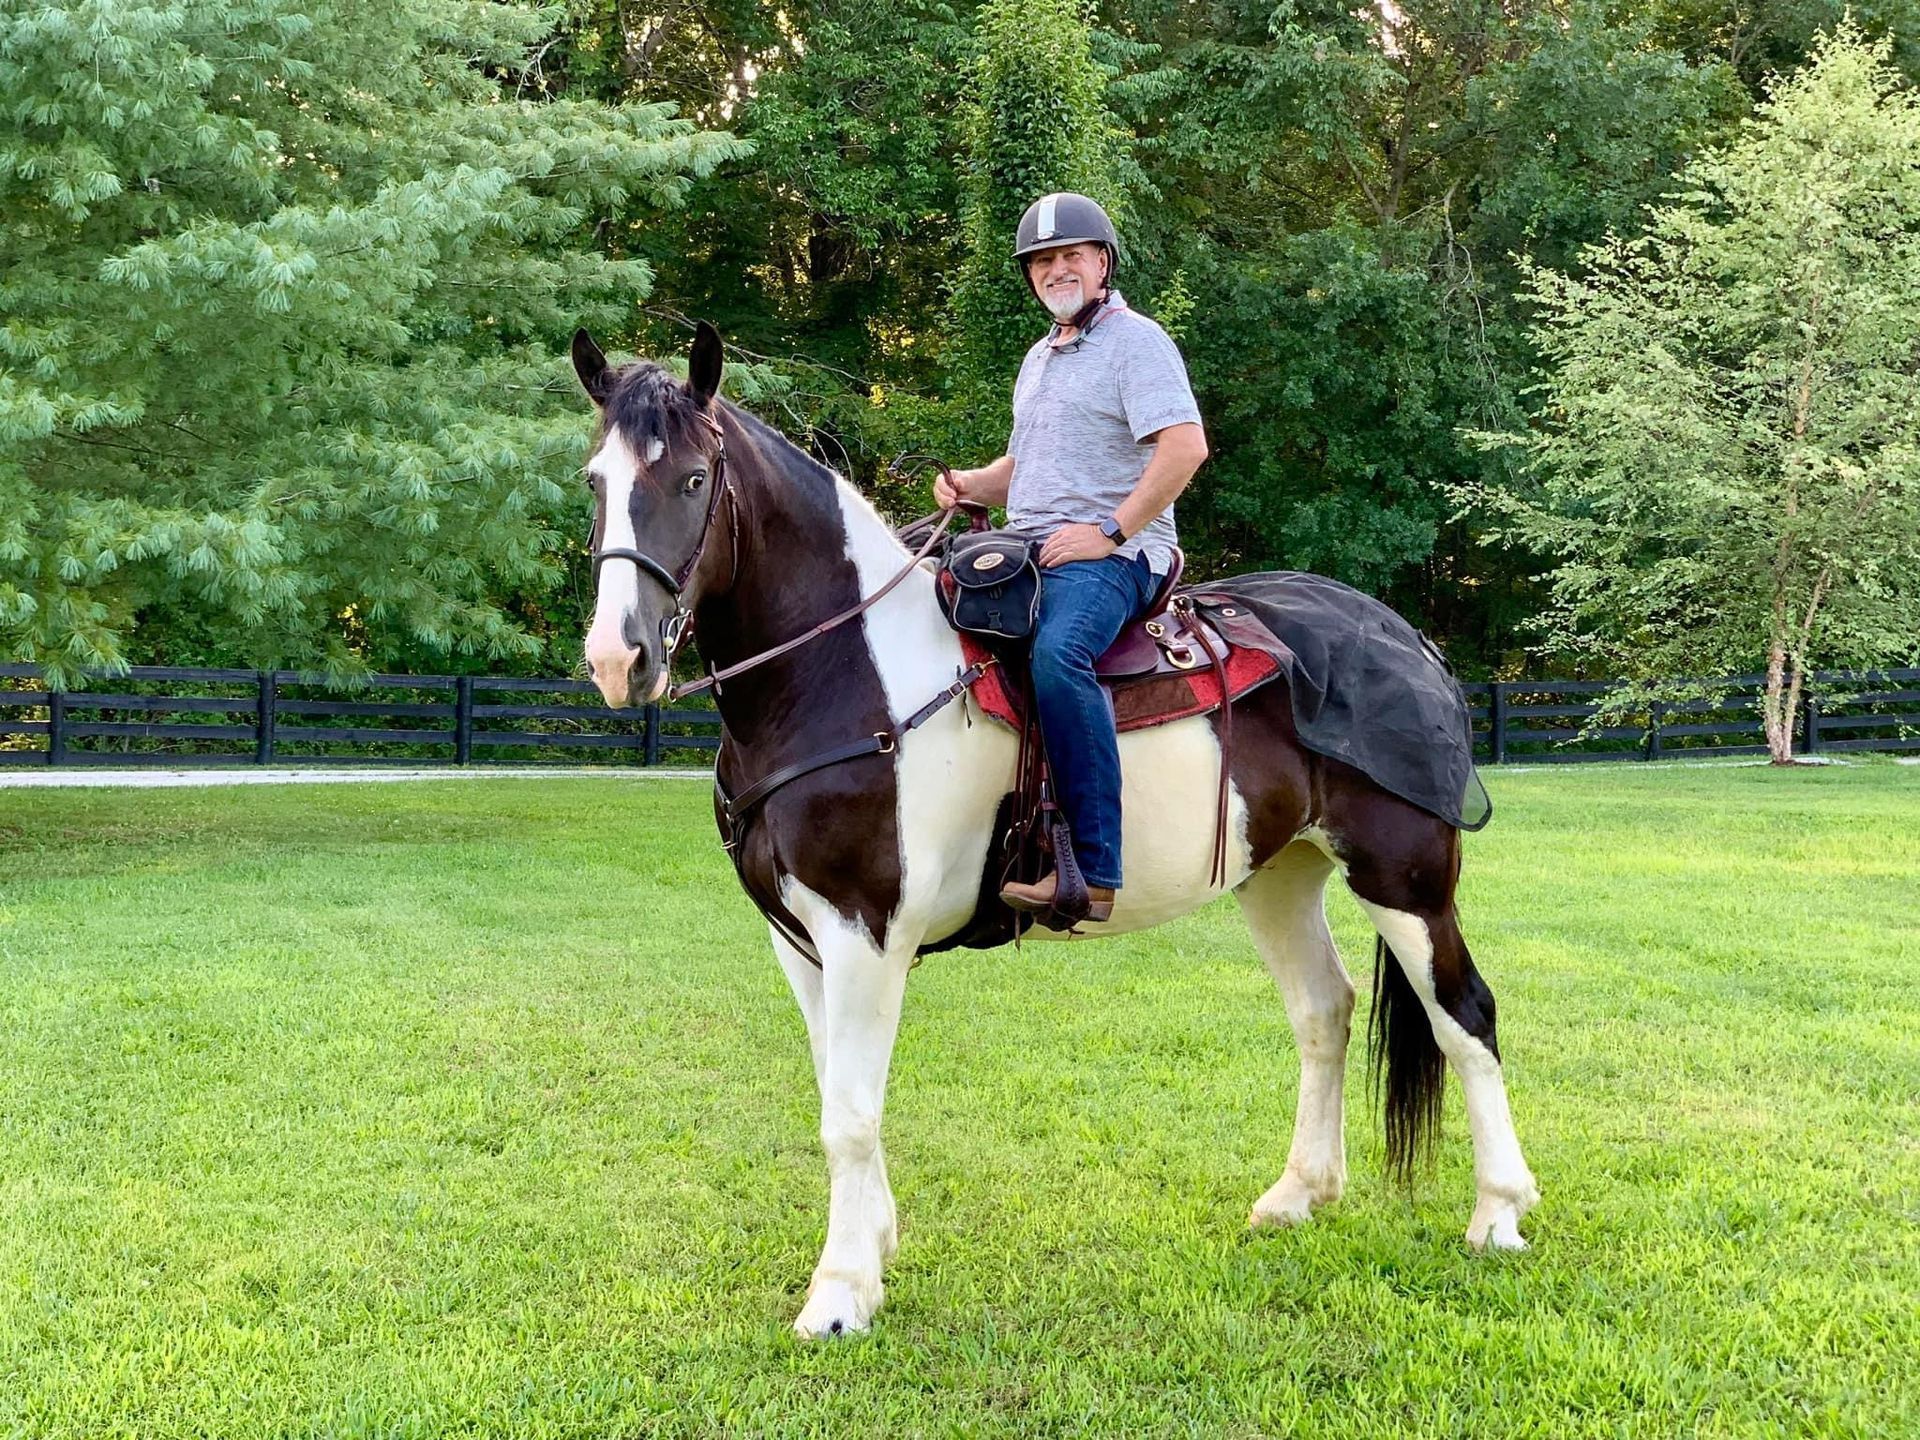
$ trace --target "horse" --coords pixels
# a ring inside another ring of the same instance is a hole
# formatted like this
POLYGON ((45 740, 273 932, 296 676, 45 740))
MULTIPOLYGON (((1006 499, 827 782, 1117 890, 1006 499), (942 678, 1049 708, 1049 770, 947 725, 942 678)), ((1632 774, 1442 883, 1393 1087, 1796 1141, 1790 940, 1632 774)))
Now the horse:
MULTIPOLYGON (((830 1190, 825 1240, 794 1329, 806 1339, 867 1330, 883 1300, 883 1269, 897 1249, 896 1213, 880 1131, 888 1074, 909 968, 974 915, 1000 800, 1014 786, 1017 738, 966 713, 964 651, 938 605, 933 574, 913 559, 866 497, 772 428, 719 397, 724 352, 717 331, 699 324, 683 383, 651 361, 612 366, 584 329, 573 338, 573 367, 599 415, 586 472, 593 494, 594 608, 584 658, 602 698, 618 710, 665 695, 674 651, 690 623, 711 671, 724 734, 716 762, 716 818, 804 1018, 818 1091, 830 1190), (732 811, 755 788, 763 796, 746 825, 732 811), (866 603, 857 623, 827 624, 866 603)), ((1356 992, 1326 925, 1324 886, 1337 871, 1378 932, 1369 1054, 1382 1093, 1389 1168, 1406 1177, 1437 1131, 1446 1065, 1460 1077, 1471 1132, 1476 1195, 1465 1238, 1476 1251, 1524 1249, 1519 1221, 1539 1198, 1511 1120, 1496 1036, 1494 997, 1469 955, 1453 903, 1462 860, 1458 829, 1298 742, 1283 684, 1270 684, 1233 703, 1226 875, 1214 864, 1215 802, 1223 764, 1219 711, 1121 735, 1124 884, 1108 921, 1081 926, 1084 937, 1148 930, 1232 891, 1284 1002, 1301 1060, 1293 1138, 1281 1176, 1251 1205, 1251 1226, 1295 1226, 1340 1197, 1346 1180, 1342 1090, 1356 992)))

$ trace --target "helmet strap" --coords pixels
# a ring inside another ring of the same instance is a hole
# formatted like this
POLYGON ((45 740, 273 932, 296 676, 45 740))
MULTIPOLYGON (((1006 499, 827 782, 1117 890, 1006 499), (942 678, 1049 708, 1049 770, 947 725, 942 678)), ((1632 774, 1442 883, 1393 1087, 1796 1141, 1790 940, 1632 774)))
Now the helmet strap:
POLYGON ((1108 301, 1104 292, 1101 297, 1091 300, 1066 323, 1078 332, 1084 332, 1108 301))

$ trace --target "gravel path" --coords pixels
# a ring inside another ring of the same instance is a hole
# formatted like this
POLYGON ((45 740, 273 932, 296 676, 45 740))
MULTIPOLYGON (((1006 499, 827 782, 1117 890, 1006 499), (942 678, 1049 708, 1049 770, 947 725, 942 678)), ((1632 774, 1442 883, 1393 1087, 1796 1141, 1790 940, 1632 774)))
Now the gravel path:
POLYGON ((144 767, 136 769, 0 769, 0 788, 49 787, 165 787, 282 784, 388 783, 393 782, 541 778, 587 778, 629 780, 711 780, 711 770, 658 768, 621 770, 576 767, 472 768, 299 768, 169 769, 144 767))

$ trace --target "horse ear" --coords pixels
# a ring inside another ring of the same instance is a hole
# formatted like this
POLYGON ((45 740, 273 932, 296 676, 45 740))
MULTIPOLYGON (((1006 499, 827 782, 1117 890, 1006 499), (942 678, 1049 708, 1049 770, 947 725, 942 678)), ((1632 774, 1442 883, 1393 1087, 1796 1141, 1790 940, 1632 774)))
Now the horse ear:
POLYGON ((572 343, 571 350, 574 367, 581 384, 595 404, 603 407, 612 388, 613 372, 604 354, 583 327, 576 330, 572 343))
POLYGON ((716 329, 705 320, 698 322, 689 362, 688 386, 695 399, 704 409, 719 390, 723 363, 723 351, 721 339, 716 329))

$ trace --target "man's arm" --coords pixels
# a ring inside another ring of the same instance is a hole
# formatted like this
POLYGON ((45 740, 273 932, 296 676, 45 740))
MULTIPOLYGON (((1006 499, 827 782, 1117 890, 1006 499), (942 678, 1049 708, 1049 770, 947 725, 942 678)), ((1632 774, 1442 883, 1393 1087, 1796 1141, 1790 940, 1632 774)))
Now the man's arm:
POLYGON ((951 487, 944 474, 935 480, 935 503, 944 510, 959 501, 986 506, 1006 504, 1015 463, 1011 455, 1004 455, 984 467, 967 470, 953 470, 951 487))
MULTIPOLYGON (((1201 424, 1185 422, 1166 427, 1150 437, 1157 449, 1138 482, 1115 512, 1123 532, 1131 538, 1175 501, 1209 453, 1201 424)), ((1094 524, 1070 524, 1053 531, 1041 548, 1039 564, 1049 567, 1080 560, 1106 558, 1118 549, 1094 524)))

